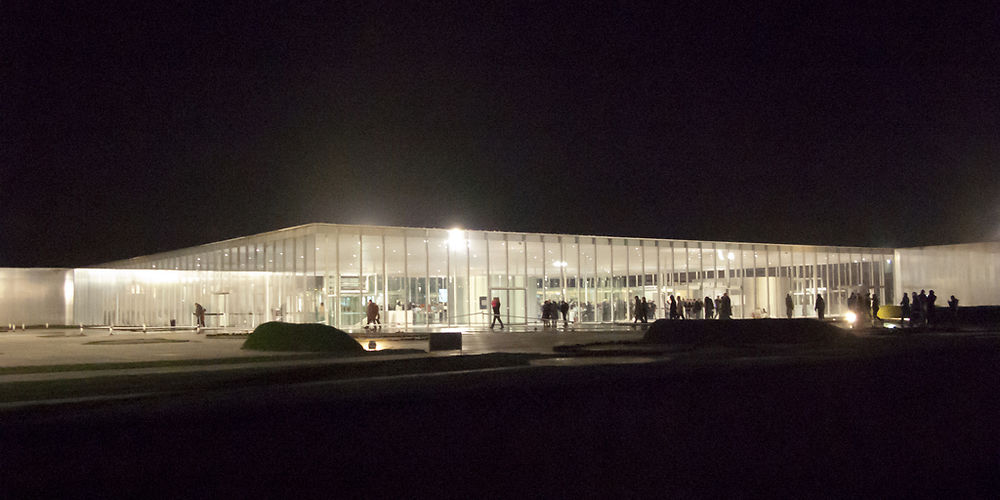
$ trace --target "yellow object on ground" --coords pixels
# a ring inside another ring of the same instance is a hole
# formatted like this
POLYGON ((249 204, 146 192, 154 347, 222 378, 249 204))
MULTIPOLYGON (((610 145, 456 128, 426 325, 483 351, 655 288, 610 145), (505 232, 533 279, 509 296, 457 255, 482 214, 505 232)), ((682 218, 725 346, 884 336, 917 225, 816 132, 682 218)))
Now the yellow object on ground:
POLYGON ((882 320, 901 319, 902 310, 901 306, 895 305, 881 305, 877 313, 877 317, 882 320))

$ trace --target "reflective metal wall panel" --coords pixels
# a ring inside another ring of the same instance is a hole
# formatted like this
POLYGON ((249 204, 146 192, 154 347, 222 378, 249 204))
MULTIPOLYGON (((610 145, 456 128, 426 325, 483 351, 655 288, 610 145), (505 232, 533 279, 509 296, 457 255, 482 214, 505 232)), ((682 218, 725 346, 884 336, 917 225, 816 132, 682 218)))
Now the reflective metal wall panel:
POLYGON ((72 315, 75 292, 72 269, 32 268, 0 268, 0 327, 5 327, 9 324, 22 325, 71 324, 73 319, 72 315))
POLYGON ((900 275, 897 280, 897 293, 927 290, 933 289, 938 297, 938 306, 945 306, 949 297, 954 294, 962 306, 1000 305, 1000 242, 977 243, 897 249, 900 275))

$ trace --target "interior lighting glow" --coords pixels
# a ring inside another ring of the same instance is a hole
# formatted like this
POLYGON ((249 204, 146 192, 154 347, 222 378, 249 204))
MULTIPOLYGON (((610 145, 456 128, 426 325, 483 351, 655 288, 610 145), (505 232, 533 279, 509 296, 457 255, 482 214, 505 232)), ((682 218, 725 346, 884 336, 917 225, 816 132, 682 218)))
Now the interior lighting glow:
POLYGON ((63 289, 65 304, 72 304, 74 295, 74 283, 73 279, 71 275, 67 274, 66 278, 64 280, 64 285, 63 289))
POLYGON ((457 246, 461 245, 464 241, 464 230, 457 228, 452 229, 448 230, 448 241, 449 245, 453 246, 457 246))

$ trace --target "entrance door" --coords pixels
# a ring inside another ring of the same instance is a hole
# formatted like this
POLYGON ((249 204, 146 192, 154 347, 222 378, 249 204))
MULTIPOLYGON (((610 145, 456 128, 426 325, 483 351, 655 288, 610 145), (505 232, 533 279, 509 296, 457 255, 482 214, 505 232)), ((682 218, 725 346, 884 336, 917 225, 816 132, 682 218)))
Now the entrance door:
POLYGON ((365 309, 360 292, 355 293, 343 292, 339 299, 340 314, 341 320, 341 326, 346 327, 363 326, 362 322, 366 319, 365 309))
POLYGON ((212 295, 209 313, 214 313, 217 319, 217 326, 222 327, 228 327, 228 313, 228 300, 230 292, 213 292, 212 295))
MULTIPOLYGON (((493 288, 489 290, 489 299, 491 302, 493 297, 499 297, 501 304, 501 317, 505 324, 526 324, 527 320, 525 310, 525 304, 526 290, 523 288, 493 288)), ((490 311, 490 320, 492 320, 492 308, 490 311)))

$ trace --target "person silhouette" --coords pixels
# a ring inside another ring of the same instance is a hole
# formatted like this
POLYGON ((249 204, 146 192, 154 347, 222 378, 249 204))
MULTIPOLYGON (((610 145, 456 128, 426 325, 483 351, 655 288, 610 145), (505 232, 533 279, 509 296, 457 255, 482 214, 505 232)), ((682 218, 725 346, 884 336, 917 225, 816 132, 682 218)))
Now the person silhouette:
MULTIPOLYGON (((901 315, 900 320, 901 326, 905 328, 907 325, 907 319, 910 318, 911 314, 910 300, 908 295, 905 293, 903 293, 902 300, 900 304, 901 308, 901 315)), ((912 324, 912 318, 911 321, 912 324)))
POLYGON ((926 300, 927 302, 927 319, 930 324, 936 323, 936 310, 935 303, 937 298, 935 294, 934 290, 930 290, 926 300))
POLYGON ((496 322, 499 321, 501 329, 504 329, 504 324, 500 316, 500 312, 501 302, 499 297, 493 297, 491 304, 491 306, 493 313, 493 318, 491 322, 490 328, 493 329, 496 322))
POLYGON ((379 306, 369 299, 366 309, 366 314, 367 322, 364 328, 367 328, 374 323, 376 328, 381 327, 379 316, 379 306))
POLYGON ((877 315, 880 307, 879 299, 877 294, 872 294, 871 305, 872 325, 875 326, 880 324, 880 320, 877 315))
POLYGON ((195 303, 195 310, 194 314, 196 317, 197 327, 206 327, 205 321, 206 309, 199 303, 195 303))
POLYGON ((724 292, 721 299, 720 318, 724 320, 728 320, 732 318, 732 310, 731 299, 728 295, 728 292, 724 292))
POLYGON ((958 312, 959 300, 952 294, 948 303, 951 319, 953 323, 957 324, 958 312))

